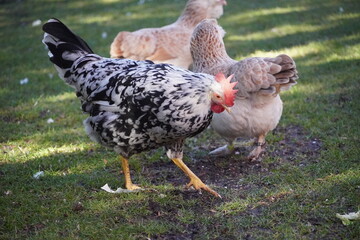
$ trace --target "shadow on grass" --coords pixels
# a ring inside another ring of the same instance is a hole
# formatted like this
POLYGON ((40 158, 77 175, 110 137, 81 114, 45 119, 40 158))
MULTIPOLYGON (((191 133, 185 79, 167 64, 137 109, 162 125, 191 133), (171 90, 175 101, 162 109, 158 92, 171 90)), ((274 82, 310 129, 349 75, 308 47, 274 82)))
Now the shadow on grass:
POLYGON ((225 17, 223 26, 226 32, 227 27, 225 26, 229 25, 229 30, 224 40, 230 55, 234 56, 240 54, 244 56, 248 55, 258 50, 267 51, 275 51, 278 49, 293 48, 291 47, 306 45, 312 42, 319 42, 338 39, 341 40, 341 45, 347 44, 351 46, 359 43, 360 41, 359 36, 355 39, 344 41, 341 38, 358 33, 351 27, 359 22, 360 17, 356 17, 348 19, 334 20, 326 20, 326 17, 335 14, 327 8, 329 14, 316 19, 316 24, 310 19, 298 20, 303 16, 313 16, 315 17, 317 12, 323 13, 323 9, 312 9, 307 11, 297 12, 292 12, 284 14, 280 14, 275 18, 272 16, 262 16, 254 17, 250 23, 243 24, 239 23, 235 31, 231 24, 225 17), (254 28, 260 32, 275 32, 283 26, 293 25, 294 27, 306 24, 309 26, 315 26, 321 29, 314 31, 308 31, 306 27, 302 27, 296 33, 286 34, 282 36, 278 36, 274 33, 267 36, 264 35, 261 39, 239 40, 229 40, 234 35, 244 36, 255 33, 254 28), (269 21, 271 18, 273 22, 269 21))
MULTIPOLYGON (((205 232, 221 239, 235 239, 248 236, 271 236, 275 233, 283 232, 286 228, 286 224, 296 224, 302 226, 302 236, 318 236, 316 231, 319 227, 328 225, 328 232, 323 237, 330 237, 334 234, 344 234, 348 237, 353 237, 358 233, 356 224, 344 229, 340 221, 335 218, 335 213, 345 209, 341 204, 343 198, 347 198, 347 209, 354 211, 352 203, 356 204, 357 200, 350 192, 359 190, 355 187, 360 184, 355 172, 344 171, 318 179, 311 176, 306 168, 301 170, 291 164, 279 165, 270 172, 264 170, 268 163, 246 164, 231 158, 221 162, 205 159, 188 165, 201 175, 201 165, 206 164, 204 179, 210 173, 218 179, 226 179, 216 183, 217 188, 221 186, 220 193, 224 196, 224 200, 216 199, 206 193, 200 194, 187 190, 179 190, 182 186, 173 187, 159 186, 166 183, 167 177, 155 188, 150 184, 143 182, 153 190, 130 194, 113 195, 102 191, 100 187, 106 182, 112 187, 121 185, 119 179, 119 165, 114 161, 99 164, 99 157, 104 153, 98 150, 93 152, 83 151, 64 154, 55 154, 30 160, 25 163, 2 164, 1 177, 3 191, 13 191, 4 197, 1 207, 6 218, 3 227, 9 231, 13 231, 15 218, 23 217, 23 221, 16 223, 17 234, 27 238, 41 233, 47 235, 51 230, 58 236, 89 236, 94 231, 105 236, 113 234, 106 229, 111 229, 122 236, 126 234, 136 234, 140 236, 150 236, 157 239, 167 239, 172 235, 176 239, 200 237, 205 232), (31 178, 34 171, 44 170, 46 175, 38 180, 31 178), (241 171, 233 171, 236 165, 246 167, 241 171), (339 188, 344 190, 344 196, 338 196, 339 188), (77 223, 83 231, 75 229, 77 223), (124 227, 128 230, 120 234, 124 227), (231 185, 233 180, 238 185, 231 185), (293 179, 295 170, 297 178, 293 179), (89 227, 90 233, 85 232, 89 227), (231 183, 227 186, 224 182, 231 183), (166 223, 166 227, 161 226, 166 223)), ((157 170, 174 170, 173 175, 182 175, 181 170, 154 161, 149 168, 157 168, 149 173, 143 172, 152 182, 159 177, 157 170)), ((142 180, 137 178, 138 173, 134 173, 135 181, 142 180)), ((313 162, 307 168, 315 167, 313 162)))

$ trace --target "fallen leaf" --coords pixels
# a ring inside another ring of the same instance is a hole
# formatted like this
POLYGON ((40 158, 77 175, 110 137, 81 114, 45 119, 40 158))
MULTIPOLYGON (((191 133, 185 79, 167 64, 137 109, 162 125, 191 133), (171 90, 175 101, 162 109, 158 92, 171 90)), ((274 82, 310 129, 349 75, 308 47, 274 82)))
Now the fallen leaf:
POLYGON ((20 81, 20 85, 23 85, 28 83, 29 81, 29 79, 27 78, 22 79, 20 81))
POLYGON ((35 179, 39 179, 39 178, 44 176, 44 171, 40 171, 36 173, 33 175, 34 180, 35 179))
POLYGON ((54 120, 52 118, 48 118, 50 119, 47 119, 47 123, 49 124, 54 123, 54 120))
POLYGON ((343 224, 346 225, 350 225, 351 223, 350 219, 351 220, 360 220, 360 209, 359 211, 355 213, 356 212, 352 212, 347 214, 342 215, 337 213, 336 216, 337 218, 341 219, 343 224))
POLYGON ((111 189, 108 185, 109 184, 106 184, 100 188, 107 192, 115 194, 113 193, 129 193, 138 191, 143 189, 134 190, 130 190, 121 188, 117 188, 115 191, 111 189))
POLYGON ((41 25, 42 21, 39 19, 38 19, 34 21, 33 20, 32 25, 33 27, 41 25))

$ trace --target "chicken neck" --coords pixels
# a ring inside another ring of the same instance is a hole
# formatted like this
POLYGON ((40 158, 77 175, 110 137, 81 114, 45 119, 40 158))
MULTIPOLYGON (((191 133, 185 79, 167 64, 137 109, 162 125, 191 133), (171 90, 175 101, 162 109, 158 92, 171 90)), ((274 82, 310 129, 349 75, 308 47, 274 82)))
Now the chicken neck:
POLYGON ((199 72, 205 72, 214 75, 220 72, 222 72, 226 75, 228 74, 225 70, 230 66, 236 63, 236 61, 230 58, 226 52, 222 49, 216 46, 212 46, 209 44, 207 49, 200 49, 203 47, 201 47, 196 50, 192 51, 193 61, 193 67, 194 71, 199 72))
POLYGON ((208 7, 206 1, 192 0, 190 0, 186 5, 181 15, 176 22, 177 24, 182 25, 183 25, 190 28, 194 28, 199 22, 207 17, 207 9, 208 7))
POLYGON ((208 28, 205 27, 201 29, 195 29, 191 42, 190 50, 192 55, 193 61, 193 69, 197 72, 205 72, 211 74, 217 74, 222 68, 226 69, 237 62, 228 56, 222 37, 222 29, 209 25, 208 28))

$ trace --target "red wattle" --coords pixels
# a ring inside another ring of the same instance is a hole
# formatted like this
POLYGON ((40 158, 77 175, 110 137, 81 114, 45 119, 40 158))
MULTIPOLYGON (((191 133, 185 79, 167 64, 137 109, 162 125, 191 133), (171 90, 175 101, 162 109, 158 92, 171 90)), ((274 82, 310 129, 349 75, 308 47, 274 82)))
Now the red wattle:
POLYGON ((226 109, 220 105, 212 103, 211 108, 211 110, 215 113, 220 113, 224 111, 226 109))

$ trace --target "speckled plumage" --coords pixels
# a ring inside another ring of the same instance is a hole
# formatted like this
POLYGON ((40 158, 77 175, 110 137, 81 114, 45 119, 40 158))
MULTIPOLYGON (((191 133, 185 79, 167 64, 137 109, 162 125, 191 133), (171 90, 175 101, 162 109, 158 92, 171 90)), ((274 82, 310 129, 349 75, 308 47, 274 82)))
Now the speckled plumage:
POLYGON ((78 95, 83 103, 83 109, 91 115, 84 121, 88 134, 95 140, 108 147, 112 148, 123 156, 128 157, 136 153, 162 146, 175 149, 177 142, 197 134, 206 128, 211 120, 212 114, 210 110, 210 99, 208 95, 212 81, 212 77, 207 75, 200 75, 178 69, 172 66, 163 64, 154 64, 150 62, 137 62, 130 60, 123 60, 103 59, 94 63, 89 63, 83 66, 80 71, 75 71, 73 76, 77 79, 78 95), (98 70, 105 68, 107 72, 104 77, 98 70), (198 84, 193 83, 195 77, 198 84), (86 77, 93 74, 92 78, 86 77))
POLYGON ((54 62, 61 78, 65 80, 68 84, 76 89, 77 95, 81 100, 83 111, 90 115, 84 122, 87 132, 91 138, 105 146, 112 148, 122 156, 127 157, 146 150, 164 146, 169 149, 168 153, 169 157, 182 156, 182 144, 185 138, 193 136, 202 131, 208 126, 212 117, 210 92, 214 84, 218 85, 213 76, 205 74, 195 73, 165 64, 155 64, 150 61, 137 61, 126 59, 116 59, 104 58, 92 53, 91 49, 79 38, 76 43, 62 42, 54 29, 61 29, 61 23, 54 19, 49 21, 44 27, 45 34, 43 42, 48 46, 50 59, 54 62), (76 49, 76 45, 84 45, 86 49, 76 49))

